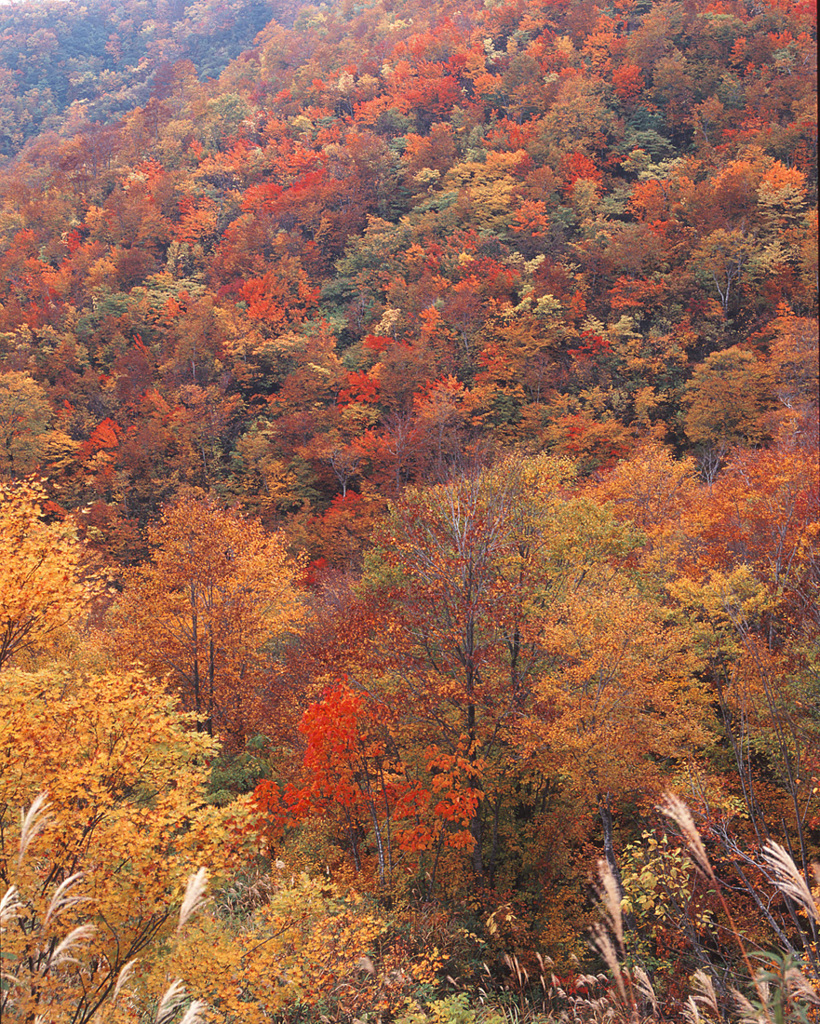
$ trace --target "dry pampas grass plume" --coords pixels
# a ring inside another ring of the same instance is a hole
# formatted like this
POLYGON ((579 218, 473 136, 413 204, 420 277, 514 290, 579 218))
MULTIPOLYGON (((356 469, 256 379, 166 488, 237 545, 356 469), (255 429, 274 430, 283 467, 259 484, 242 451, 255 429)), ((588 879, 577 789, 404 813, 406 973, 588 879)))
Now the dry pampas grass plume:
POLYGON ((27 812, 20 811, 21 817, 21 828, 19 846, 19 855, 18 862, 22 863, 31 842, 43 829, 51 819, 51 815, 49 811, 50 804, 45 793, 40 793, 35 798, 27 812))
POLYGON ((69 891, 83 877, 81 872, 76 872, 65 879, 55 891, 49 903, 43 923, 45 928, 53 918, 59 916, 62 912, 79 904, 87 901, 88 897, 76 896, 69 891))
POLYGON ((188 879, 186 890, 180 910, 177 932, 181 930, 192 916, 202 909, 206 902, 206 895, 208 884, 208 874, 206 868, 200 867, 198 871, 188 879))
MULTIPOLYGON (((186 997, 185 989, 182 981, 178 979, 165 992, 158 1007, 155 1024, 169 1024, 175 1014, 186 997)), ((188 1008, 178 1024, 199 1024, 206 1006, 204 1002, 195 999, 188 1008)))
POLYGON ((798 869, 794 861, 784 848, 770 839, 763 848, 763 859, 774 873, 776 886, 787 896, 796 902, 802 905, 808 915, 816 922, 820 921, 820 910, 804 878, 798 869))
POLYGON ((677 823, 686 842, 690 856, 698 870, 705 876, 714 880, 714 874, 707 854, 700 835, 687 805, 673 793, 668 792, 658 810, 677 823))

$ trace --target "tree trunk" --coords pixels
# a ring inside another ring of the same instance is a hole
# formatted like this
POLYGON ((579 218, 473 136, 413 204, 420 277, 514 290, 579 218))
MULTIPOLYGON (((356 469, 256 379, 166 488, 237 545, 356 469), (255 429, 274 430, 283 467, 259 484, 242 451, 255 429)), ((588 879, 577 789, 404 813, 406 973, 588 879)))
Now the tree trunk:
POLYGON ((198 732, 202 730, 202 723, 199 718, 201 710, 200 701, 200 683, 198 649, 198 625, 197 602, 196 585, 192 584, 190 589, 191 601, 192 628, 193 664, 194 707, 197 717, 196 727, 198 732))
POLYGON ((598 801, 598 809, 603 828, 604 850, 606 860, 615 881, 619 898, 623 901, 625 894, 622 879, 614 850, 613 837, 613 822, 611 809, 610 794, 599 794, 598 801))

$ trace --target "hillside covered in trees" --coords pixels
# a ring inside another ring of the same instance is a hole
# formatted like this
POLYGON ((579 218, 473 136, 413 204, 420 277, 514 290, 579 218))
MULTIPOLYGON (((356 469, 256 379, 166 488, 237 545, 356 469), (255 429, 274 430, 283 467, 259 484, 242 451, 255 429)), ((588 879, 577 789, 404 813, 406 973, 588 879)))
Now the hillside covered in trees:
POLYGON ((3 973, 0 1006, 14 1020, 461 1024, 614 1020, 817 1020, 820 788, 816 10, 790 0, 463 0, 370 0, 311 6, 274 1, 64 4, 49 0, 0 6, 0 882, 3 973))

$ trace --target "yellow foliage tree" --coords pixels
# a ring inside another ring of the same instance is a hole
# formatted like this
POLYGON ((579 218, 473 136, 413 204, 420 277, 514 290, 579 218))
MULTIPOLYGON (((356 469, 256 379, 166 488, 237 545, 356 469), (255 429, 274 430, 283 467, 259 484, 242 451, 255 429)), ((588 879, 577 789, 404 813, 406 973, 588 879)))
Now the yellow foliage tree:
POLYGON ((626 573, 599 573, 594 581, 589 571, 589 588, 569 590, 556 618, 545 629, 544 644, 555 653, 555 671, 544 673, 536 686, 538 703, 532 720, 534 741, 548 762, 553 757, 556 770, 565 771, 591 799, 608 799, 609 794, 633 793, 639 798, 656 797, 668 783, 668 773, 679 758, 686 758, 706 741, 707 695, 696 675, 701 663, 691 649, 692 635, 688 627, 671 624, 667 610, 645 595, 646 581, 631 581, 626 573))
POLYGON ((0 472, 18 477, 35 469, 41 459, 43 434, 47 431, 52 412, 45 390, 26 372, 11 371, 0 374, 0 472))
POLYGON ((81 619, 95 590, 93 582, 87 578, 82 562, 82 550, 73 527, 67 523, 49 523, 44 520, 42 507, 46 493, 35 483, 26 482, 15 485, 0 485, 0 670, 15 655, 25 651, 35 651, 71 624, 81 619))
POLYGON ((126 966, 139 957, 141 972, 173 927, 170 919, 183 901, 187 880, 198 864, 206 862, 217 872, 227 859, 222 812, 203 803, 209 760, 217 749, 212 739, 191 729, 191 715, 180 714, 162 686, 141 673, 85 675, 54 668, 33 673, 8 668, 3 670, 0 698, 0 884, 3 966, 2 1007, 16 1019, 82 1024, 115 999, 117 987, 136 966, 126 966), (17 811, 29 807, 22 821, 17 811))
POLYGON ((684 403, 688 407, 684 429, 689 439, 696 444, 723 446, 746 442, 758 443, 765 434, 764 415, 772 405, 765 367, 751 353, 735 346, 728 349, 713 353, 696 367, 684 394, 684 403))
POLYGON ((203 997, 219 1019, 234 1024, 261 1024, 266 1021, 287 1019, 282 1011, 299 1009, 309 1018, 321 1008, 338 1020, 398 1010, 420 986, 432 984, 445 957, 434 944, 414 949, 389 926, 388 918, 375 904, 355 891, 345 890, 324 878, 286 875, 281 863, 261 904, 243 923, 226 924, 213 914, 199 915, 169 961, 172 973, 184 979, 188 989, 203 997))

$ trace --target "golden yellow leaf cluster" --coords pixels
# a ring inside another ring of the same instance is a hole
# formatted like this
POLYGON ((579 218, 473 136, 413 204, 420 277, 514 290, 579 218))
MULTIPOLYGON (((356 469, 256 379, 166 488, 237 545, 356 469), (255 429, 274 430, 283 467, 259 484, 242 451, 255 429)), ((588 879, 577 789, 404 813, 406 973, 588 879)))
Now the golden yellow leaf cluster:
POLYGON ((54 668, 33 673, 8 668, 3 671, 0 704, 0 893, 4 903, 2 943, 4 980, 2 998, 17 1019, 87 1022, 102 1005, 112 1001, 120 971, 135 957, 150 959, 159 941, 172 930, 171 917, 182 900, 188 876, 203 861, 217 872, 227 856, 221 812, 203 803, 209 760, 215 753, 215 741, 191 729, 190 716, 179 713, 162 686, 140 673, 96 676, 76 674, 54 668), (20 823, 17 809, 34 806, 20 823))
POLYGON ((39 649, 68 625, 82 620, 95 589, 83 568, 81 547, 71 523, 46 522, 42 511, 46 495, 38 483, 0 484, 0 669, 17 653, 39 649))

